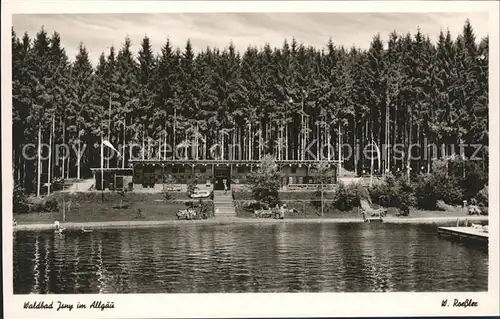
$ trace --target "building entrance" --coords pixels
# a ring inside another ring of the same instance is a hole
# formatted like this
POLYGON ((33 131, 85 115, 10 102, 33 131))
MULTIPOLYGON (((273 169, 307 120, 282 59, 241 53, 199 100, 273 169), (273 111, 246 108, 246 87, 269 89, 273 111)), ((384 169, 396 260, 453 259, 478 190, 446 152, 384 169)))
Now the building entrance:
POLYGON ((228 189, 230 189, 231 185, 231 172, 230 167, 215 167, 214 170, 214 190, 224 190, 224 184, 226 184, 228 189))

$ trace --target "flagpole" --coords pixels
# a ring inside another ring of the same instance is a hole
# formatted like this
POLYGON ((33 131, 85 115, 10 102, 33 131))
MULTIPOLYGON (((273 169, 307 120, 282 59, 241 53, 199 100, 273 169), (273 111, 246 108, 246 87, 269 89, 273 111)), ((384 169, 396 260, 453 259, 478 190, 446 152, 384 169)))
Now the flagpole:
POLYGON ((103 132, 101 131, 101 168, 101 185, 102 201, 104 201, 104 170, 103 165, 104 167, 103 148, 103 132))
POLYGON ((123 142, 123 149, 122 164, 122 168, 123 170, 125 166, 125 162, 126 146, 126 117, 125 120, 123 122, 124 127, 123 142))
POLYGON ((370 172, 370 187, 374 186, 373 185, 373 176, 374 164, 373 151, 374 141, 373 137, 373 133, 372 131, 371 137, 372 141, 371 139, 370 151, 371 149, 370 155, 371 153, 370 159, 371 163, 370 172))
MULTIPOLYGON (((108 122, 108 135, 107 140, 110 141, 111 139, 110 135, 111 129, 111 107, 112 101, 111 94, 110 92, 109 99, 109 105, 108 122)), ((111 167, 110 166, 110 157, 108 157, 107 162, 107 168, 111 167)), ((109 151, 108 154, 109 156, 109 151)))

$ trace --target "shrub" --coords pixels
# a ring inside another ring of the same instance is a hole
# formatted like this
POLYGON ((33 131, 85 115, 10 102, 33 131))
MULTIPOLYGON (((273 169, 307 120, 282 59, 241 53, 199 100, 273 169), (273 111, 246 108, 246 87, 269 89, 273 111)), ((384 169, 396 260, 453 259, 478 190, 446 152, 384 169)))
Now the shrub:
POLYGON ((55 198, 51 198, 46 201, 43 206, 43 211, 48 212, 54 212, 58 210, 58 203, 56 199, 55 198))
POLYGON ((400 200, 400 181, 405 177, 396 177, 388 174, 382 183, 373 185, 369 190, 370 195, 373 202, 381 206, 388 207, 398 207, 400 200))
POLYGON ((270 156, 265 156, 261 162, 259 169, 249 174, 248 181, 255 199, 263 202, 271 206, 278 204, 278 193, 281 186, 281 174, 279 171, 274 159, 270 156))
POLYGON ((415 193, 416 203, 417 207, 424 209, 434 209, 438 208, 438 201, 441 200, 436 180, 432 174, 423 174, 417 177, 414 185, 415 189, 415 193))
POLYGON ((484 188, 488 181, 488 172, 482 169, 478 162, 472 161, 468 161, 464 163, 464 170, 463 174, 459 178, 461 187, 463 191, 463 197, 466 199, 470 199, 477 196, 484 188))
POLYGON ((464 196, 464 192, 459 178, 453 174, 449 174, 448 169, 440 162, 433 171, 431 174, 422 174, 415 179, 413 183, 413 187, 415 190, 416 204, 419 208, 426 209, 439 209, 437 204, 440 200, 447 204, 461 205, 464 196))
POLYGON ((248 202, 243 205, 244 209, 251 211, 262 209, 269 209, 269 205, 268 205, 265 203, 255 201, 257 202, 252 202, 248 203, 248 202))
POLYGON ((187 195, 189 196, 194 193, 196 187, 198 183, 198 176, 193 176, 189 181, 188 179, 187 186, 187 195))
POLYGON ((360 206, 360 200, 363 198, 367 198, 368 194, 365 188, 358 184, 352 184, 346 185, 340 182, 336 191, 334 195, 333 204, 334 207, 342 211, 347 211, 360 206))
POLYGON ((232 192, 233 200, 253 200, 254 198, 254 196, 252 192, 244 190, 239 190, 233 189, 232 192))
POLYGON ((27 202, 27 198, 24 192, 24 189, 20 187, 17 183, 14 187, 13 194, 13 211, 16 213, 25 213, 29 211, 29 207, 27 202))
POLYGON ((414 206, 416 202, 413 187, 407 180, 405 176, 394 177, 390 175, 385 177, 385 179, 383 183, 376 185, 370 188, 370 194, 373 201, 375 203, 385 207, 394 207, 399 209, 408 215, 410 207, 414 206))
POLYGON ((488 185, 485 185, 482 190, 478 193, 477 200, 479 205, 484 207, 488 207, 488 185))
POLYGON ((434 181, 436 186, 438 195, 440 199, 441 199, 446 203, 451 204, 460 205, 464 199, 464 194, 459 181, 456 177, 451 177, 443 178, 442 176, 438 176, 434 181))
POLYGON ((414 195, 414 191, 411 184, 405 179, 400 179, 399 182, 399 190, 398 203, 397 207, 402 211, 403 215, 408 215, 411 207, 415 206, 416 202, 415 196, 414 195))
POLYGON ((434 165, 432 174, 437 178, 434 181, 441 199, 447 203, 450 204, 460 205, 464 199, 469 200, 478 196, 479 192, 484 188, 488 181, 488 173, 487 168, 483 168, 481 162, 469 160, 465 161, 457 156, 455 156, 447 160, 439 161, 434 165))
POLYGON ((172 192, 165 191, 164 194, 164 199, 167 201, 169 201, 173 199, 173 197, 171 193, 172 192))
POLYGON ((176 179, 170 174, 164 174, 164 183, 167 184, 174 184, 176 183, 176 179))
POLYGON ((214 212, 214 205, 212 201, 202 201, 201 204, 201 211, 207 214, 208 217, 212 217, 215 215, 214 212))

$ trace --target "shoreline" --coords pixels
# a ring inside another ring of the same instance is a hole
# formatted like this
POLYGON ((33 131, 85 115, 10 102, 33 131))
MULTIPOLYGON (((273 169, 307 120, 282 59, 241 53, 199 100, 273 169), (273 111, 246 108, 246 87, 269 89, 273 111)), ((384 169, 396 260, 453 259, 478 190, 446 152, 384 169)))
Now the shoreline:
MULTIPOLYGON (((216 218, 205 220, 169 220, 135 221, 122 221, 94 222, 60 223, 60 227, 70 230, 80 230, 82 227, 88 230, 102 229, 151 228, 157 228, 178 225, 224 225, 247 224, 275 224, 292 223, 296 224, 303 223, 364 223, 362 219, 354 218, 314 218, 308 219, 292 218, 280 220, 281 219, 266 219, 234 217, 216 217, 216 218)), ((384 218, 383 223, 396 224, 435 224, 456 222, 458 218, 462 225, 466 219, 470 222, 479 222, 488 221, 488 216, 466 216, 458 216, 454 217, 415 217, 417 218, 405 217, 401 218, 397 217, 388 217, 384 218)), ((35 231, 54 230, 54 224, 43 223, 34 223, 32 224, 19 224, 13 227, 13 232, 22 231, 35 231)))

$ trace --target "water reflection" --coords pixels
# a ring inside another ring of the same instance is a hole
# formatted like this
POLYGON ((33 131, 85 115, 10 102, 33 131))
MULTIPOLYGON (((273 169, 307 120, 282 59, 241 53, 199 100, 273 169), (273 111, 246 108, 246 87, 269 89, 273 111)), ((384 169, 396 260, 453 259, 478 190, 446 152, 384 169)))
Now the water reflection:
POLYGON ((419 291, 487 291, 488 257, 486 252, 437 238, 435 226, 356 224, 281 224, 264 225, 183 225, 154 229, 101 230, 89 233, 69 232, 61 235, 50 232, 19 232, 14 237, 14 290, 15 294, 40 293, 113 293, 260 292, 350 292, 419 291))

